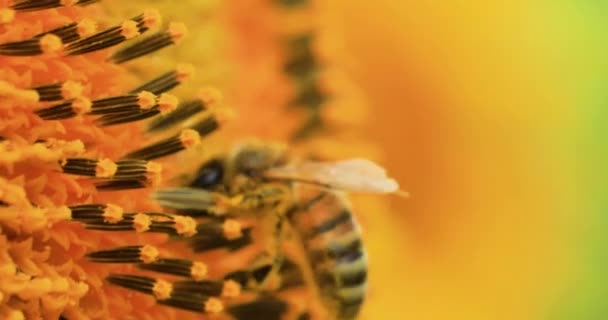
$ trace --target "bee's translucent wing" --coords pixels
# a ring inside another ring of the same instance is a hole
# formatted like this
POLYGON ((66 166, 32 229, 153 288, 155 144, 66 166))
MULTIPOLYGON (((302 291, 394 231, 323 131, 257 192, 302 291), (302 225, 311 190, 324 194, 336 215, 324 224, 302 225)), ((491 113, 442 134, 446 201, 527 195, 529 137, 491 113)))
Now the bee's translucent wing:
POLYGON ((399 185, 395 180, 387 176, 384 169, 369 159, 353 159, 335 162, 303 162, 270 169, 266 172, 265 176, 269 178, 291 180, 306 183, 318 184, 330 188, 353 192, 386 193, 399 192, 399 185))

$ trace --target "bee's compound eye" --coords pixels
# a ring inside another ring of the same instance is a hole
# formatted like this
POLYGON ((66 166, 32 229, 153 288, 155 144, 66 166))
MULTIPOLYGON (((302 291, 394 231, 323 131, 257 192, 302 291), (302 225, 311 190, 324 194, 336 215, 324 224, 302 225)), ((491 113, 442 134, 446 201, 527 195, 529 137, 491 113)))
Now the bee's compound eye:
POLYGON ((218 160, 211 160, 203 165, 199 171, 195 180, 193 181, 191 186, 206 189, 211 188, 221 183, 224 175, 224 170, 222 162, 218 160))

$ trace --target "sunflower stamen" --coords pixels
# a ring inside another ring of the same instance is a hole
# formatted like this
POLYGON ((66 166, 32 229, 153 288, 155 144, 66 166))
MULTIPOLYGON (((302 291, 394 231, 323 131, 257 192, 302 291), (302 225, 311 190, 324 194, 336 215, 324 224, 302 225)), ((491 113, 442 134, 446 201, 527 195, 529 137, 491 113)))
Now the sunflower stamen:
POLYGON ((105 263, 151 263, 157 260, 159 255, 158 249, 149 245, 144 245, 142 246, 127 246, 110 249, 91 252, 86 255, 88 259, 94 262, 105 263))
POLYGON ((59 36, 52 34, 45 34, 45 35, 26 40, 19 41, 0 44, 0 55, 11 56, 31 56, 43 54, 50 54, 59 52, 63 47, 63 42, 59 36))
POLYGON ((181 23, 174 23, 176 22, 170 24, 168 28, 144 39, 138 42, 120 49, 110 56, 109 61, 120 64, 159 50, 170 45, 175 44, 182 40, 187 33, 187 29, 185 25, 181 23))
POLYGON ((155 116, 159 114, 163 115, 171 112, 176 109, 179 100, 171 94, 163 93, 156 100, 156 104, 152 107, 148 109, 142 109, 109 114, 103 116, 96 121, 101 125, 104 126, 116 125, 146 119, 155 116))
POLYGON ((243 229, 237 221, 230 219, 228 219, 223 222, 216 221, 198 224, 196 234, 192 239, 191 244, 195 252, 218 249, 224 247, 228 248, 230 250, 235 250, 251 242, 251 228, 243 229))
POLYGON ((91 110, 88 114, 95 115, 102 115, 118 113, 123 113, 144 110, 148 110, 152 108, 156 105, 157 98, 152 92, 143 91, 136 94, 131 94, 104 98, 92 101, 91 110))
POLYGON ((71 213, 70 215, 72 220, 78 221, 84 223, 97 221, 101 221, 110 224, 116 224, 122 221, 126 217, 121 207, 111 204, 87 204, 85 205, 77 205, 68 207, 71 213))
POLYGON ((83 54, 108 48, 134 38, 160 23, 160 16, 157 11, 150 10, 132 19, 125 21, 119 25, 111 27, 98 33, 71 43, 66 48, 67 55, 76 55, 83 54))
POLYGON ((106 278, 108 282, 118 286, 147 294, 155 297, 158 303, 178 308, 197 312, 210 313, 218 313, 223 311, 223 303, 217 298, 207 296, 201 293, 194 294, 188 291, 181 289, 177 289, 171 284, 163 280, 142 276, 119 274, 112 274, 106 278))
POLYGON ((181 294, 191 295, 202 294, 206 296, 210 296, 228 298, 233 298, 240 295, 241 288, 240 284, 233 280, 217 281, 198 281, 187 280, 183 281, 178 281, 172 284, 174 292, 178 292, 181 294))
POLYGON ((152 28, 154 28, 160 25, 162 21, 162 18, 158 10, 154 9, 146 9, 143 13, 136 17, 131 19, 136 22, 140 33, 143 33, 147 31, 152 28))
MULTIPOLYGON (((148 132, 153 132, 167 129, 201 112, 208 110, 218 104, 222 99, 221 93, 217 89, 211 88, 202 88, 197 99, 186 101, 180 104, 175 111, 168 115, 152 121, 148 128, 148 132)), ((213 119, 207 119, 207 125, 209 129, 205 130, 200 130, 199 133, 205 135, 201 132, 208 132, 215 130, 214 123, 217 122, 213 119)), ((202 128, 206 126, 201 124, 202 128)))
POLYGON ((196 234, 197 230, 197 225, 194 219, 190 217, 178 215, 174 215, 163 213, 125 213, 120 221, 108 221, 99 217, 99 214, 95 215, 90 214, 86 216, 86 219, 81 218, 80 221, 85 223, 86 228, 95 230, 116 231, 156 232, 182 236, 186 237, 190 237, 196 234))
POLYGON ((114 176, 117 171, 117 165, 111 159, 99 159, 77 158, 69 158, 62 161, 61 166, 64 173, 101 178, 108 178, 114 176))
POLYGON ((96 184, 96 188, 99 190, 114 190, 133 189, 158 185, 161 179, 162 167, 160 164, 154 162, 142 160, 120 160, 116 162, 117 169, 115 173, 111 176, 109 180, 103 181, 96 184))
POLYGON ((97 24, 92 20, 86 18, 77 23, 75 22, 64 25, 46 32, 37 35, 33 38, 39 38, 43 36, 48 34, 52 34, 57 36, 61 39, 64 44, 72 43, 73 42, 92 35, 96 32, 97 28, 97 24))
POLYGON ((132 152, 122 157, 125 159, 139 159, 150 160, 170 155, 185 149, 190 148, 200 143, 200 135, 197 131, 190 129, 186 129, 179 134, 167 139, 162 140, 144 148, 132 152))
POLYGON ((35 112, 38 116, 45 120, 58 120, 70 118, 80 114, 84 114, 90 111, 92 107, 92 103, 89 99, 82 97, 78 97, 73 100, 65 102, 49 107, 37 110, 35 112))
POLYGON ((162 93, 166 92, 172 89, 191 78, 194 72, 194 67, 189 64, 180 64, 173 70, 165 73, 145 83, 139 87, 131 91, 131 93, 136 93, 142 91, 148 91, 158 95, 162 93))
POLYGON ((91 4, 100 1, 98 0, 36 0, 21 0, 12 5, 11 8, 16 11, 24 11, 22 12, 30 11, 34 11, 61 7, 78 6, 83 6, 91 4))
POLYGON ((194 219, 190 217, 178 215, 174 215, 161 213, 146 213, 150 218, 149 232, 159 232, 166 233, 174 235, 181 235, 186 237, 190 237, 196 234, 197 230, 197 225, 194 219))
POLYGON ((65 81, 67 82, 45 85, 36 87, 31 89, 38 93, 39 97, 39 101, 47 101, 70 100, 79 97, 82 93, 83 88, 81 84, 73 81, 65 81))
POLYGON ((204 279, 207 274, 207 266, 202 262, 196 262, 184 259, 174 259, 162 258, 150 263, 140 264, 137 266, 142 269, 162 273, 191 278, 198 281, 204 279))

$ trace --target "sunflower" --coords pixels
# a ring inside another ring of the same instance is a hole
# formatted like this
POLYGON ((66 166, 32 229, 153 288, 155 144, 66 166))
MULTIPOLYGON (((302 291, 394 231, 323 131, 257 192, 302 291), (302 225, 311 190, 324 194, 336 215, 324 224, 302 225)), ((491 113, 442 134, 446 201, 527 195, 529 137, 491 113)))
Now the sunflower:
MULTIPOLYGON (((0 319, 195 319, 201 315, 180 310, 184 304, 208 315, 224 311, 223 301, 211 296, 240 297, 240 285, 232 281, 212 281, 203 289, 214 293, 193 302, 173 299, 172 290, 178 290, 153 272, 212 279, 239 262, 240 257, 194 255, 179 242, 171 241, 174 236, 189 236, 196 232, 193 218, 166 213, 150 196, 156 188, 183 183, 182 179, 229 143, 250 135, 288 142, 308 156, 324 159, 364 154, 380 156, 376 149, 361 140, 360 125, 366 114, 362 98, 331 61, 331 40, 323 39, 322 7, 310 1, 246 1, 221 5, 210 0, 168 10, 171 4, 159 4, 159 10, 147 9, 132 13, 146 2, 98 4, 89 0, 57 1, 0 1, 0 240, 0 319), (203 17, 210 19, 190 32, 183 22, 169 20, 175 16, 196 21, 203 17), (207 43, 225 40, 226 54, 207 43), (183 42, 189 50, 164 49, 183 42), (347 138, 351 147, 343 147, 347 138), (118 15, 131 18, 116 20, 118 15), (224 91, 225 101, 217 87, 224 91)), ((206 225, 215 242, 238 241, 247 235, 238 221, 227 220, 206 225)))

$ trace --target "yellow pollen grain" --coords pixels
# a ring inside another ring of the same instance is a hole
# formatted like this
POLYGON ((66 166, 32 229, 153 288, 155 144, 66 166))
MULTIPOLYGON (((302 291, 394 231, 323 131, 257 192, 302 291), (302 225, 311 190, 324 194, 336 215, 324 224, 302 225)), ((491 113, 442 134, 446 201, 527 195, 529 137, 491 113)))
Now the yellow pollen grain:
POLYGON ((124 211, 121 207, 113 204, 107 204, 102 215, 104 219, 104 222, 109 223, 117 223, 123 220, 124 216, 123 217, 124 211))
POLYGON ((139 213, 134 216, 133 221, 133 226, 135 230, 135 231, 140 233, 148 231, 152 222, 149 216, 142 213, 139 213))
POLYGON ((204 311, 208 313, 219 313, 223 311, 223 306, 222 302, 219 299, 215 298, 210 298, 205 302, 204 307, 204 311))
POLYGON ((123 22, 121 25, 121 32, 120 34, 127 39, 131 39, 136 37, 140 35, 140 33, 136 22, 131 20, 130 20, 123 22))
POLYGON ((83 90, 83 86, 79 83, 74 81, 69 80, 62 84, 61 91, 62 98, 66 100, 70 100, 80 96, 81 95, 83 90))
POLYGON ((152 187, 155 187, 160 185, 162 181, 162 165, 156 162, 150 161, 146 164, 146 170, 149 175, 148 175, 147 179, 149 183, 152 187))
POLYGON ((157 162, 149 161, 146 165, 146 171, 149 173, 154 174, 158 174, 162 173, 162 166, 161 164, 157 162))
POLYGON ((77 25, 77 32, 80 37, 83 38, 90 36, 97 32, 97 23, 94 21, 90 19, 86 18, 83 18, 77 25))
POLYGON ((112 160, 108 159, 102 159, 98 161, 98 162, 95 169, 95 176, 98 178, 108 178, 114 176, 117 170, 117 165, 112 160))
POLYGON ((157 280, 152 289, 152 291, 157 300, 165 300, 169 298, 170 298, 172 291, 172 286, 169 282, 162 280, 157 280))
POLYGON ((15 87, 10 83, 5 81, 0 81, 0 98, 9 98, 9 99, 27 103, 34 103, 39 102, 39 94, 35 90, 19 89, 15 87))
POLYGON ((149 109, 156 105, 156 103, 157 97, 152 93, 148 91, 142 91, 137 94, 138 104, 142 110, 143 108, 144 110, 149 109))
POLYGON ((194 219, 190 217, 182 216, 175 216, 173 220, 174 220, 174 227, 177 233, 183 235, 188 236, 192 236, 197 233, 196 232, 196 223, 194 219))
POLYGON ((186 129, 181 132, 180 137, 179 137, 182 144, 185 148, 190 148, 200 143, 200 135, 197 131, 190 129, 186 129))
POLYGON ((221 92, 216 88, 210 87, 204 87, 206 88, 201 88, 198 93, 198 96, 201 101, 206 105, 204 106, 210 107, 214 106, 218 104, 223 100, 223 96, 221 92))
POLYGON ((140 250, 140 259, 141 259, 143 263, 151 263, 157 260, 159 255, 159 253, 158 249, 152 246, 148 245, 144 245, 140 250))
POLYGON ((53 34, 46 34, 40 38, 39 43, 41 49, 43 53, 49 54, 51 53, 55 53, 61 50, 63 45, 61 38, 53 34))
POLYGON ((160 113, 164 115, 173 111, 177 108, 179 101, 177 97, 173 95, 165 93, 163 93, 158 97, 157 102, 160 113))
POLYGON ((180 42, 188 33, 188 30, 185 24, 178 22, 174 22, 170 23, 168 28, 168 32, 174 43, 180 42))
POLYGON ((161 16, 159 11, 155 9, 148 9, 144 11, 143 16, 143 23, 146 27, 151 28, 153 28, 161 24, 162 20, 162 16, 161 16))
POLYGON ((176 67, 176 78, 177 78, 179 82, 183 82, 189 79, 193 76, 194 72, 194 66, 191 64, 178 64, 176 67))
POLYGON ((92 108, 92 101, 84 97, 77 97, 72 103, 72 108, 75 113, 80 114, 84 114, 90 112, 92 108))
POLYGON ((237 221, 232 219, 228 219, 224 222, 223 227, 223 232, 226 239, 231 240, 237 239, 241 237, 242 235, 242 231, 241 224, 237 221))
POLYGON ((228 280, 224 282, 222 292, 222 296, 224 297, 233 298, 239 296, 241 292, 241 288, 240 284, 233 280, 228 280))
POLYGON ((14 18, 15 14, 15 11, 9 8, 0 8, 0 24, 7 23, 11 22, 14 18))
POLYGON ((206 264, 202 262, 194 262, 191 268, 191 269, 190 273, 192 278, 197 281, 202 280, 207 276, 208 268, 206 264))

